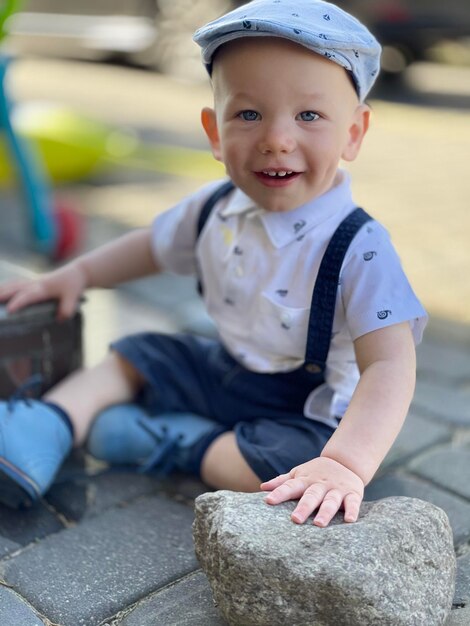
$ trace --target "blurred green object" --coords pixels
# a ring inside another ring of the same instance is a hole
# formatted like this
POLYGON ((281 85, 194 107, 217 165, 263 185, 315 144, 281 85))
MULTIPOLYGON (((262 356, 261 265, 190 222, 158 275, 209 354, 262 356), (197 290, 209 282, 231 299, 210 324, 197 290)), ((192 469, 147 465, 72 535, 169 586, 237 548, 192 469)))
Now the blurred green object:
MULTIPOLYGON (((60 183, 78 181, 92 176, 109 167, 123 167, 175 175, 183 175, 207 180, 224 175, 223 168, 208 151, 144 142, 133 132, 119 129, 89 118, 65 107, 40 103, 29 103, 16 106, 12 116, 12 123, 19 136, 33 142, 37 149, 45 170, 52 181, 60 183)), ((0 143, 0 184, 4 185, 9 184, 15 179, 5 143, 0 143)))
POLYGON ((8 34, 5 29, 5 25, 8 19, 19 7, 22 3, 22 0, 5 0, 0 3, 0 41, 8 34))
MULTIPOLYGON (((21 105, 16 104, 9 113, 15 134, 35 146, 43 168, 51 181, 58 183, 75 182, 94 175, 107 167, 123 167, 175 175, 184 175, 206 180, 223 175, 222 166, 216 162, 208 151, 142 142, 133 131, 124 131, 89 118, 65 107, 40 103, 30 103, 21 105)), ((9 185, 16 180, 14 165, 4 137, 0 141, 0 184, 9 185)), ((9 17, 17 10, 23 0, 0 0, 0 41, 8 34, 5 26, 9 17)))

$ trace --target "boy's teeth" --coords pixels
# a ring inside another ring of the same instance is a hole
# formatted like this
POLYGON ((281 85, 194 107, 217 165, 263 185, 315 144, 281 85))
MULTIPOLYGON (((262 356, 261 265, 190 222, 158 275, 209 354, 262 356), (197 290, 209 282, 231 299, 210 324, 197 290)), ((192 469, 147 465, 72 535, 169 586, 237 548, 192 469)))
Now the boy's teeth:
POLYGON ((289 175, 293 173, 292 171, 280 171, 276 172, 270 171, 264 171, 263 173, 268 175, 271 177, 277 177, 275 176, 283 177, 287 175, 289 175))

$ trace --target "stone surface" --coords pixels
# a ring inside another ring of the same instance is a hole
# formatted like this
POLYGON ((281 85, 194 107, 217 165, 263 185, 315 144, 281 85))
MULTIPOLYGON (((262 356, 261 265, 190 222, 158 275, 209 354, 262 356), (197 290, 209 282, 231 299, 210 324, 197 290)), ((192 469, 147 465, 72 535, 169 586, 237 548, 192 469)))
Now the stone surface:
POLYGON ((9 554, 15 551, 21 547, 18 543, 11 541, 5 538, 0 536, 0 559, 9 554))
POLYGON ((405 496, 425 500, 445 510, 449 518, 453 533, 455 546, 470 540, 470 504, 455 496, 441 489, 419 479, 402 474, 384 476, 373 481, 366 487, 365 500, 375 500, 392 496, 405 496))
POLYGON ((62 626, 95 626, 118 611, 197 568, 191 540, 191 525, 193 514, 190 508, 163 497, 144 498, 124 508, 112 509, 75 527, 49 537, 2 565, 2 578, 50 620, 62 626))
POLYGON ((458 426, 470 427, 470 395, 467 389, 458 387, 452 387, 437 381, 432 382, 424 381, 418 381, 412 405, 416 411, 433 417, 441 422, 448 423, 458 426))
POLYGON ((130 502, 139 497, 160 493, 172 496, 177 500, 188 502, 209 489, 202 482, 194 477, 181 474, 173 474, 169 477, 159 477, 151 473, 143 475, 129 468, 121 467, 111 467, 80 451, 74 451, 62 468, 54 484, 45 497, 48 503, 59 513, 69 520, 75 522, 95 516, 114 506, 130 502))
POLYGON ((445 626, 470 626, 470 608, 465 608, 463 609, 453 610, 445 623, 445 626))
MULTIPOLYGON (((470 609, 470 552, 457 559, 457 573, 455 593, 454 600, 454 604, 459 605, 469 605, 470 609)), ((470 624, 470 619, 468 623, 470 624)))
POLYGON ((448 341, 433 341, 429 340, 424 342, 417 347, 417 364, 420 377, 435 378, 445 378, 458 382, 465 378, 470 378, 470 360, 468 354, 468 350, 465 346, 452 344, 448 341))
POLYGON ((0 626, 45 626, 44 622, 40 619, 30 607, 13 591, 6 587, 0 586, 0 626))
POLYGON ((381 465, 379 473, 389 469, 389 468, 405 462, 413 456, 430 447, 450 439, 451 431, 445 426, 436 423, 410 412, 398 437, 381 465))
POLYGON ((31 508, 19 510, 14 510, 0 505, 0 536, 23 546, 43 538, 50 534, 61 530, 65 527, 54 514, 42 503, 37 503, 31 508))
POLYGON ((158 625, 171 626, 226 626, 227 622, 223 620, 213 601, 211 589, 205 575, 200 571, 189 576, 138 604, 134 610, 125 617, 122 621, 118 621, 118 626, 154 626, 158 625))
POLYGON ((446 489, 447 489, 466 499, 470 500, 470 447, 465 447, 447 446, 431 452, 411 463, 409 467, 415 473, 446 489))
POLYGON ((158 488, 158 482, 146 475, 122 471, 111 471, 92 477, 82 476, 55 484, 46 496, 47 501, 70 520, 77 521, 97 515, 113 506, 131 501, 139 497, 155 493, 158 488))
POLYGON ((264 494, 246 494, 221 491, 200 496, 196 501, 196 518, 193 531, 197 556, 210 582, 216 602, 228 623, 234 626, 336 626, 341 623, 350 626, 441 626, 451 608, 454 590, 455 564, 451 531, 446 513, 429 503, 409 498, 391 498, 377 502, 363 504, 359 520, 354 524, 344 524, 339 514, 328 528, 318 528, 311 524, 295 525, 289 517, 296 503, 290 502, 274 507, 264 504, 264 494))

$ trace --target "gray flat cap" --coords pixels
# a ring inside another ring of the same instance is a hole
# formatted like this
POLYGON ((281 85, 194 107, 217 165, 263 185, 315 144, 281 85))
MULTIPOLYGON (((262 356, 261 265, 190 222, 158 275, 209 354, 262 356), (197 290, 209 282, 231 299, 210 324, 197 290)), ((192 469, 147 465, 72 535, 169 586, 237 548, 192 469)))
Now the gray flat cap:
POLYGON ((221 45, 238 38, 262 36, 270 36, 288 39, 305 47, 331 60, 351 72, 359 99, 363 102, 373 85, 379 72, 381 47, 375 38, 361 22, 334 4, 318 0, 252 0, 195 31, 194 40, 202 49, 202 60, 211 74, 213 55, 221 45))

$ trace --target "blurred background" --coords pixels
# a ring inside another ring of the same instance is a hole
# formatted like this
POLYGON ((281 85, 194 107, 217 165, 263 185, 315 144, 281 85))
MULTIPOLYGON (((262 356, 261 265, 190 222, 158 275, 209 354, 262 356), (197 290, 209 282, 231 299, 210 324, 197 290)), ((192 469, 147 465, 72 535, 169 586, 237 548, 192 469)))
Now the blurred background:
MULTIPOLYGON (((54 266, 72 255, 102 243, 132 227, 149 224, 155 215, 209 180, 224 174, 209 154, 199 122, 200 109, 211 102, 210 87, 191 36, 195 29, 237 3, 223 0, 0 0, 2 71, 2 139, 0 146, 0 255, 3 260, 38 272, 54 266)), ((359 159, 351 166, 356 201, 385 224, 390 231, 411 282, 436 323, 446 329, 470 327, 470 179, 468 162, 470 149, 470 5, 468 0, 340 0, 336 2, 368 24, 384 46, 382 75, 370 98, 374 118, 359 159)), ((209 328, 195 296, 192 281, 164 277, 157 283, 127 286, 116 295, 95 296, 95 339, 88 338, 87 359, 94 362, 111 336, 149 324, 147 304, 155 304, 153 325, 170 330, 177 326, 209 328), (115 298, 124 298, 126 306, 117 311, 115 298)))

